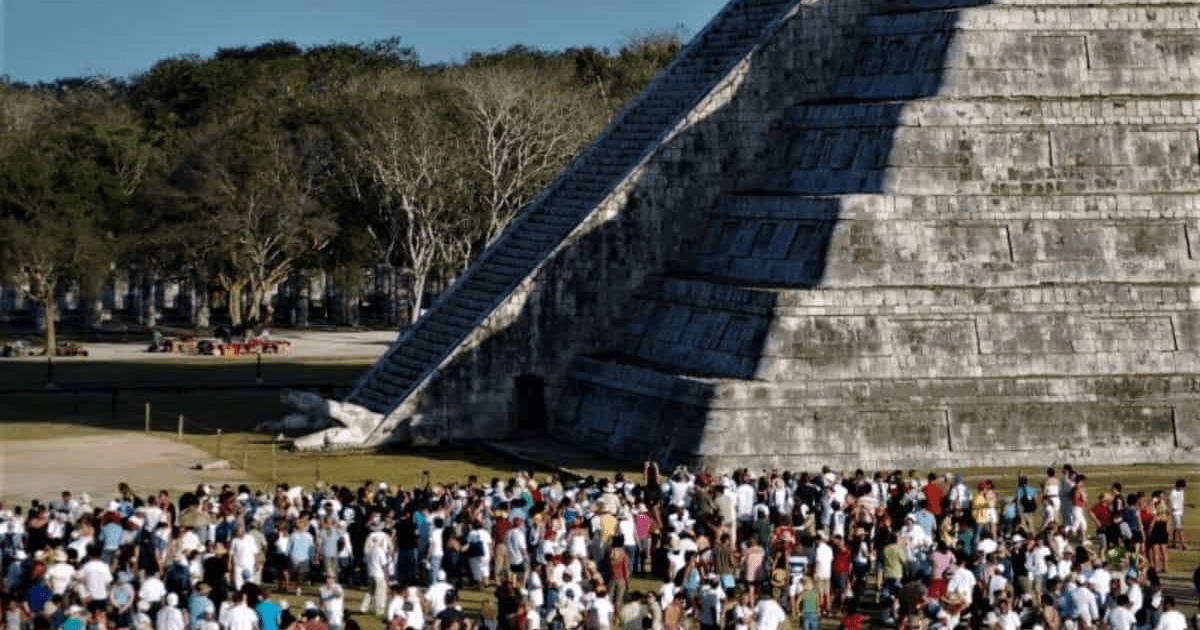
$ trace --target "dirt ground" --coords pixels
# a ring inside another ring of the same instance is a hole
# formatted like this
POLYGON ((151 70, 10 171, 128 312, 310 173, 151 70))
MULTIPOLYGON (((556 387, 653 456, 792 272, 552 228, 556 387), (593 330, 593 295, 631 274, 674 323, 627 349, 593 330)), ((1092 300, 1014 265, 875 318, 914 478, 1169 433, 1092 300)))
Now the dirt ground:
POLYGON ((37 440, 0 441, 0 499, 10 505, 26 505, 33 499, 45 500, 56 497, 64 489, 91 494, 93 505, 101 505, 114 495, 118 483, 125 481, 139 494, 165 489, 177 496, 181 491, 192 490, 200 483, 220 484, 251 482, 245 472, 234 469, 203 471, 190 469, 196 463, 212 459, 210 455, 194 446, 140 433, 119 432, 94 435, 37 440))
MULTIPOLYGON (((373 358, 381 356, 398 336, 398 330, 381 330, 346 332, 338 332, 303 330, 272 331, 272 339, 289 341, 292 345, 280 358, 317 359, 373 358)), ((178 360, 184 356, 145 352, 150 340, 148 335, 144 342, 126 343, 83 343, 89 354, 88 358, 57 358, 57 362, 126 360, 131 361, 161 361, 178 360)), ((44 357, 30 357, 12 360, 44 362, 44 357)), ((220 357, 208 357, 218 362, 220 357)))

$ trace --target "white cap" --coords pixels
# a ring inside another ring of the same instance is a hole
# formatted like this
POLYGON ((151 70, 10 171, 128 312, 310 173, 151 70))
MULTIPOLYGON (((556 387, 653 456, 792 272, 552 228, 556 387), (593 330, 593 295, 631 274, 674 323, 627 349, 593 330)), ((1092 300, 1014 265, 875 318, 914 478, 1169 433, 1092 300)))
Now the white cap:
POLYGON ((171 592, 167 594, 167 606, 177 606, 179 601, 177 593, 171 592))

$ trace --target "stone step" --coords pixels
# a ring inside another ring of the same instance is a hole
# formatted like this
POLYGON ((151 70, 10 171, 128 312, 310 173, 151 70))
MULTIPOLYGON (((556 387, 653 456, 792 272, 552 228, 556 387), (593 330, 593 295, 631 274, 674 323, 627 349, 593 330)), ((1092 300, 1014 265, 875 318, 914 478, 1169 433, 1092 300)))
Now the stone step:
POLYGON ((748 51, 764 26, 794 4, 796 0, 741 0, 712 25, 702 42, 687 49, 688 56, 674 64, 671 73, 659 78, 642 101, 606 132, 605 136, 583 157, 570 177, 557 183, 557 187, 537 206, 526 209, 518 228, 507 231, 465 281, 460 282, 408 338, 405 347, 391 354, 375 377, 362 384, 351 398, 380 411, 399 403, 422 373, 461 342, 478 320, 503 298, 567 232, 574 228, 643 156, 651 150, 654 143, 729 65, 748 51))
POLYGON ((789 125, 797 131, 812 129, 843 129, 865 127, 881 127, 889 129, 901 126, 922 127, 990 127, 1060 125, 1188 125, 1200 123, 1200 94, 1161 96, 1105 96, 1085 99, 1071 98, 1032 98, 976 99, 935 98, 909 101, 811 105, 791 109, 788 114, 789 125))
POLYGON ((1118 193, 1141 194, 1188 194, 1200 192, 1200 166, 1065 166, 1024 168, 996 166, 954 168, 916 167, 898 167, 868 170, 801 170, 773 175, 769 186, 775 190, 814 195, 865 193, 875 192, 910 195, 976 195, 1111 194, 1118 193))
POLYGON ((1177 3, 1146 7, 1131 3, 1107 3, 1100 2, 1084 7, 1070 5, 1008 6, 984 5, 961 11, 949 11, 871 16, 862 21, 862 27, 869 35, 888 38, 909 34, 928 34, 940 31, 1069 31, 1077 33, 1081 31, 1112 30, 1121 31, 1151 29, 1158 31, 1194 31, 1200 28, 1200 3, 1177 3))
POLYGON ((1012 126, 924 126, 866 127, 837 130, 807 130, 794 134, 787 149, 774 159, 770 169, 822 172, 852 171, 862 174, 874 169, 903 167, 924 168, 987 169, 990 174, 1000 168, 1021 169, 1090 166, 1100 167, 1131 166, 1186 168, 1200 163, 1195 123, 1168 125, 1065 125, 1016 127, 1012 126))

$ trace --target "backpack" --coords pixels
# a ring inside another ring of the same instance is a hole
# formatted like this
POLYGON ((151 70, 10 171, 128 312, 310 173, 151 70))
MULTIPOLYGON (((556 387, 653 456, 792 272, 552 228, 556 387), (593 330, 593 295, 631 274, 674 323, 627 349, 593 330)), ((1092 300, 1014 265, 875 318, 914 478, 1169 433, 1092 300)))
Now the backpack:
POLYGON ((482 541, 478 539, 468 541, 467 552, 467 558, 476 558, 483 557, 485 554, 484 546, 482 541))

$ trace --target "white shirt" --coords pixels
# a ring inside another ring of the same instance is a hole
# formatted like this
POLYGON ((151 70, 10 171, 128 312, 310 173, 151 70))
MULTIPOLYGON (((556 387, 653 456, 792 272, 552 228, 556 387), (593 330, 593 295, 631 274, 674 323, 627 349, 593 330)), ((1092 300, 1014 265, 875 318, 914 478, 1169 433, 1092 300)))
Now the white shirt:
POLYGON ((947 585, 947 591, 961 594, 968 604, 972 603, 973 595, 973 590, 976 583, 976 579, 973 573, 964 567, 959 566, 954 572, 947 585))
POLYGON ((1089 585, 1096 594, 1102 597, 1106 598, 1111 590, 1111 575, 1109 571, 1102 567, 1095 569, 1089 579, 1089 585))
POLYGON ((1158 623, 1154 630, 1187 630, 1187 624, 1186 619, 1183 614, 1176 610, 1162 612, 1158 623))
POLYGON ((1110 630, 1132 630, 1135 623, 1135 616, 1133 612, 1125 607, 1119 606, 1115 606, 1107 613, 1106 620, 1110 630))
POLYGON ((999 626, 1001 630, 1019 630, 1021 623, 1020 617, 1016 612, 1009 610, 1008 612, 998 615, 999 626))
POLYGON ((610 628, 614 612, 614 608, 612 603, 607 596, 596 597, 592 604, 592 608, 596 613, 599 628, 610 628))
POLYGON ((165 586, 161 579, 156 576, 149 576, 142 584, 138 593, 138 598, 153 604, 160 603, 166 592, 165 586))
POLYGON ((97 558, 85 563, 79 571, 80 578, 84 585, 90 599, 98 601, 107 600, 109 587, 114 579, 108 566, 97 558))
POLYGON ((226 630, 254 630, 258 625, 258 615, 243 602, 233 607, 229 612, 227 626, 226 630))
POLYGON ((833 554, 832 549, 826 542, 822 541, 818 543, 815 552, 814 575, 814 579, 831 579, 831 567, 833 559, 833 554))
POLYGON ((230 552, 233 557, 235 565, 242 568, 253 568, 259 551, 258 544, 255 538, 248 533, 242 535, 231 542, 230 552))
POLYGON ((76 570, 71 564, 64 562, 59 562, 50 566, 46 571, 47 584, 55 595, 62 595, 70 585, 71 581, 75 574, 76 570))
POLYGON ((396 595, 389 601, 384 619, 389 622, 390 622, 399 617, 406 617, 403 608, 407 600, 402 595, 396 595))
POLYGON ((332 585, 324 584, 320 587, 320 595, 323 609, 330 625, 334 625, 341 626, 344 612, 344 591, 340 585, 336 583, 332 585))
POLYGON ((1184 511, 1184 507, 1185 501, 1183 489, 1176 488, 1171 491, 1169 499, 1171 508, 1173 514, 1181 515, 1184 511))
POLYGON ((451 589, 451 585, 444 581, 439 581, 430 586, 426 592, 425 597, 429 605, 432 615, 436 617, 441 612, 445 609, 445 595, 451 589))
POLYGON ((736 511, 738 520, 744 521, 753 519, 753 509, 757 498, 755 488, 748 483, 743 483, 736 488, 736 511))
POLYGON ((179 608, 172 606, 163 606, 158 612, 155 626, 156 630, 184 630, 184 621, 182 612, 179 608))
POLYGON ((778 630, 781 625, 786 621, 786 615, 778 603, 773 599, 761 599, 756 607, 755 612, 757 620, 756 630, 778 630))

